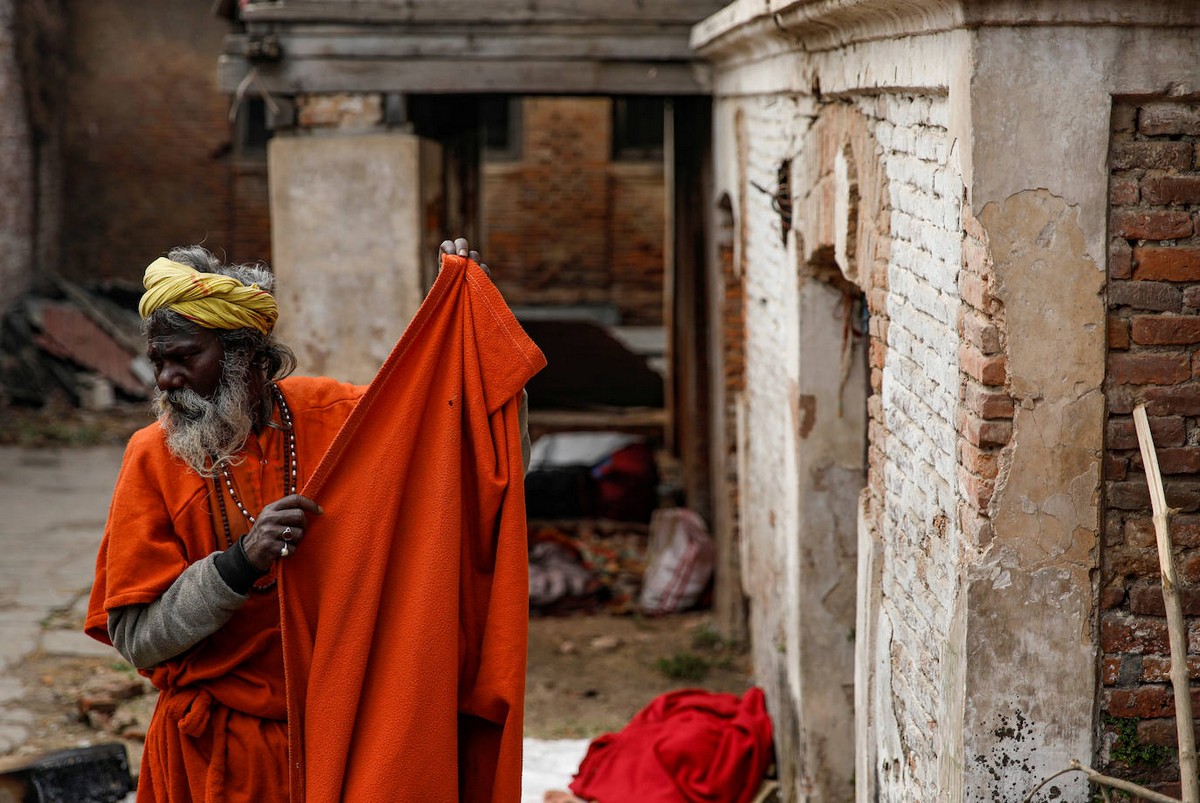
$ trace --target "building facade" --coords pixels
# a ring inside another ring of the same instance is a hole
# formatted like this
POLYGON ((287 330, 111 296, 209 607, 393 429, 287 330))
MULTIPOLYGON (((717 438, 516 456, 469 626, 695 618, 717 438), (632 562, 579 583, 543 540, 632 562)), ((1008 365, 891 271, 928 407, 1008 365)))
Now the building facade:
MULTIPOLYGON (((714 384, 714 476, 735 476, 741 571, 757 680, 768 692, 787 800, 1021 801, 1044 778, 1078 760, 1170 790, 1173 778, 1173 705, 1164 667, 1167 645, 1146 486, 1130 416, 1134 403, 1146 400, 1165 460, 1169 502, 1189 514, 1176 520, 1178 556, 1186 579, 1193 568, 1196 459, 1193 284, 1200 276, 1196 236, 1200 10, 1192 3, 1002 2, 931 0, 738 1, 693 28, 692 44, 713 66, 715 180, 709 285, 717 297, 742 299, 743 376, 714 384), (1122 762, 1130 738, 1160 748, 1154 767, 1122 762)), ((1090 800, 1080 773, 1055 779, 1039 799, 1090 800)), ((709 319, 717 356, 729 327, 725 315, 709 319)))

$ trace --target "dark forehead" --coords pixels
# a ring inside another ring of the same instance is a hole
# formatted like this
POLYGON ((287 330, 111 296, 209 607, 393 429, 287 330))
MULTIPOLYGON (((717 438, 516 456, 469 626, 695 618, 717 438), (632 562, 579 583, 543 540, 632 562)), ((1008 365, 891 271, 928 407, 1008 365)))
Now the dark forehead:
POLYGON ((197 326, 156 326, 151 328, 147 334, 147 352, 168 352, 188 350, 203 350, 211 347, 219 343, 219 338, 216 331, 197 326))

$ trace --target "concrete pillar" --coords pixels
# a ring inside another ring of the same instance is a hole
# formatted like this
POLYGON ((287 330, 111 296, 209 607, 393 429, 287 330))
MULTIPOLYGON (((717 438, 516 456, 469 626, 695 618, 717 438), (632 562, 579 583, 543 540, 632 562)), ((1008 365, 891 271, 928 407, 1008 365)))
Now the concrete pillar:
POLYGON ((299 373, 321 375, 362 384, 369 382, 411 320, 428 289, 422 278, 436 260, 436 233, 424 231, 426 203, 440 190, 438 146, 409 134, 380 134, 275 137, 269 145, 269 166, 274 264, 281 315, 277 333, 297 353, 299 373))

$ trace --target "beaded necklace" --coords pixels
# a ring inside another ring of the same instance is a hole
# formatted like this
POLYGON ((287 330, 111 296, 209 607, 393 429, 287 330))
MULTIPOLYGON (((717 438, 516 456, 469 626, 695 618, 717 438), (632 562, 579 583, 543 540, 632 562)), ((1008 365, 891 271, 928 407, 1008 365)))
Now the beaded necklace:
MULTIPOLYGON (((277 384, 270 383, 280 411, 282 428, 286 436, 284 457, 286 464, 286 471, 284 487, 286 495, 294 494, 297 489, 298 466, 294 425, 290 410, 282 393, 277 384)), ((219 471, 230 497, 246 520, 253 525, 257 519, 246 508, 238 495, 227 466, 222 465, 219 471)), ((226 548, 234 546, 223 493, 214 477, 214 488, 223 525, 226 548)), ((268 584, 252 586, 255 591, 268 592, 276 583, 274 577, 268 584)))

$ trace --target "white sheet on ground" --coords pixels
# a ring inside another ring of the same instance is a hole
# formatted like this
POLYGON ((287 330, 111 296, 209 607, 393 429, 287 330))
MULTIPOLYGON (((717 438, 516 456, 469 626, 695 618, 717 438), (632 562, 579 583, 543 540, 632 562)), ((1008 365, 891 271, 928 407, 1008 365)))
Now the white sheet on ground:
POLYGON ((586 753, 590 739, 558 740, 546 740, 526 738, 523 742, 524 752, 521 803, 542 803, 544 792, 552 790, 566 790, 586 753))

